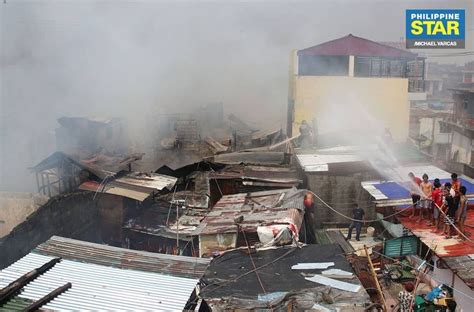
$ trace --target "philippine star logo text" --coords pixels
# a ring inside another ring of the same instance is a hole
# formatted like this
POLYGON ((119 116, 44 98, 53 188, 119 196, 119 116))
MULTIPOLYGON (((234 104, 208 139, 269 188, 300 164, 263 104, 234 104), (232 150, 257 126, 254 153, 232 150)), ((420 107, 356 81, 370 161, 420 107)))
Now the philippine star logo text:
POLYGON ((461 9, 457 9, 443 10, 445 9, 435 10, 432 9, 428 10, 406 10, 406 48, 448 48, 452 49, 465 47, 465 10, 461 9))

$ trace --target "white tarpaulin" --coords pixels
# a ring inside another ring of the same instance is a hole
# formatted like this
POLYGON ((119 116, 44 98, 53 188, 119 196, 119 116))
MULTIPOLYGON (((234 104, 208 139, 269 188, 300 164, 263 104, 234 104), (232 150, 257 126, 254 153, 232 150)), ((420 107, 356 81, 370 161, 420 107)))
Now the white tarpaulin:
POLYGON ((298 263, 297 265, 293 265, 291 268, 291 269, 296 270, 303 270, 322 269, 326 269, 331 266, 335 266, 334 262, 317 262, 315 263, 298 263))
POLYGON ((353 292, 357 292, 361 289, 361 285, 354 284, 341 281, 330 278, 320 275, 316 274, 315 276, 311 277, 306 277, 305 279, 316 283, 328 286, 342 290, 347 291, 353 292))

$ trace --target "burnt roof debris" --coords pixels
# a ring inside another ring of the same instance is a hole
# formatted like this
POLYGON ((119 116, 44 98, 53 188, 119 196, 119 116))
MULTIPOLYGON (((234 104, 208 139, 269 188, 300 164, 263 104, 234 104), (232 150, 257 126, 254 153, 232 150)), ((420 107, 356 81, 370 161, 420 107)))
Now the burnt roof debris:
POLYGON ((155 173, 163 174, 176 177, 178 178, 187 176, 196 171, 216 171, 221 169, 225 167, 225 165, 214 162, 207 161, 203 160, 198 162, 191 163, 174 169, 166 165, 164 165, 156 170, 155 173))
POLYGON ((241 151, 243 152, 238 152, 216 155, 212 157, 207 159, 207 160, 223 164, 242 164, 265 165, 277 165, 288 164, 289 160, 285 152, 280 152, 256 151, 241 151))
POLYGON ((83 157, 58 151, 49 156, 36 165, 30 168, 32 170, 38 172, 61 167, 64 162, 72 163, 83 169, 88 171, 93 174, 102 179, 109 175, 117 173, 123 170, 128 170, 130 165, 135 162, 142 159, 144 153, 136 153, 124 156, 113 156, 102 154, 95 154, 83 157))
POLYGON ((143 201, 151 195, 163 190, 171 190, 177 181, 177 178, 169 176, 152 173, 147 173, 131 172, 109 181, 105 180, 100 183, 93 181, 86 181, 79 186, 79 189, 122 196, 137 200, 141 202, 143 201))
MULTIPOLYGON (((246 250, 239 249, 226 252, 212 261, 201 280, 204 285, 201 290, 201 296, 211 307, 218 307, 222 309, 246 309, 286 307, 291 302, 298 305, 298 309, 311 309, 313 305, 319 303, 326 306, 322 299, 322 292, 327 293, 329 287, 310 281, 305 278, 321 272, 321 270, 308 270, 300 271, 292 270, 291 267, 299 263, 316 262, 335 262, 333 267, 349 272, 353 272, 352 267, 346 259, 341 248, 333 243, 329 245, 308 245, 301 247, 285 247, 273 249, 255 251, 250 258, 246 250), (295 298, 307 298, 309 300, 291 300, 295 298), (254 261, 256 269, 255 271, 252 261, 254 261), (255 272, 258 272, 259 279, 255 272)), ((355 293, 332 288, 330 294, 338 299, 330 307, 335 308, 359 306, 363 307, 371 301, 363 288, 355 293)), ((347 282, 360 285, 360 281, 355 277, 347 282)))
POLYGON ((296 187, 302 184, 303 182, 295 168, 288 166, 264 166, 244 165, 241 164, 237 165, 229 165, 218 171, 209 173, 209 178, 216 180, 237 180, 246 185, 262 186, 286 188, 291 187, 296 187))
POLYGON ((258 227, 275 224, 291 224, 295 227, 296 237, 302 224, 305 208, 303 204, 303 200, 306 190, 287 189, 248 193, 242 193, 223 196, 214 206, 211 212, 206 215, 202 222, 200 227, 196 230, 195 235, 203 235, 227 233, 236 233, 241 230, 248 232, 256 232, 258 227), (243 216, 242 222, 238 225, 233 221, 238 216, 243 216))

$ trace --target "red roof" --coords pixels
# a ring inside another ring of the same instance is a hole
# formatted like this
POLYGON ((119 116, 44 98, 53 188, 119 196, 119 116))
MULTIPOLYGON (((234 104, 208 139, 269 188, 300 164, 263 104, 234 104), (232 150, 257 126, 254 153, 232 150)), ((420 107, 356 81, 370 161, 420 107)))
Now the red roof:
POLYGON ((404 50, 393 47, 349 34, 347 36, 320 44, 315 46, 298 51, 298 55, 324 55, 345 56, 349 55, 362 56, 370 56, 391 57, 406 58, 413 59, 417 57, 417 54, 404 50))
MULTIPOLYGON (((443 235, 439 232, 438 233, 434 232, 434 226, 427 226, 424 221, 420 223, 417 223, 418 216, 412 219, 406 217, 398 216, 399 221, 423 242, 433 250, 440 257, 454 257, 474 254, 474 243, 466 241, 459 241, 454 238, 449 239, 445 239, 443 235)), ((469 238, 474 239, 474 210, 470 205, 469 207, 465 224, 465 231, 470 234, 469 238)), ((441 216, 441 223, 445 219, 441 216)))

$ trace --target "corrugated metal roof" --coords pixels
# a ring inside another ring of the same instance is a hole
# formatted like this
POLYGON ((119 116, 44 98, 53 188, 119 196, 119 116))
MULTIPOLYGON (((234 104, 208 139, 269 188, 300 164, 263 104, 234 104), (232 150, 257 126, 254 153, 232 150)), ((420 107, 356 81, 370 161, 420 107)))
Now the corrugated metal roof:
POLYGON ((101 193, 105 193, 110 194, 121 196, 133 199, 140 201, 144 201, 149 195, 150 197, 151 192, 145 191, 131 190, 124 187, 116 186, 112 184, 102 185, 94 181, 86 181, 79 186, 79 189, 88 191, 97 192, 99 189, 101 193))
POLYGON ((246 183, 254 181, 262 182, 266 182, 278 184, 279 183, 283 184, 287 187, 297 186, 302 183, 295 168, 283 166, 266 166, 244 165, 231 165, 219 171, 209 173, 209 178, 214 179, 241 179, 246 183))
POLYGON ((323 172, 329 170, 329 164, 342 163, 357 162, 361 162, 365 160, 361 156, 354 154, 297 154, 296 157, 302 169, 306 172, 323 172))
POLYGON ((155 190, 161 190, 165 188, 171 188, 177 182, 177 178, 165 175, 158 174, 154 173, 142 173, 132 172, 123 177, 117 179, 113 181, 115 183, 119 185, 128 185, 147 188, 155 190))
MULTIPOLYGON (((147 310, 181 310, 185 307, 199 280, 172 276, 148 272, 122 269, 94 264, 67 260, 62 260, 51 269, 25 286, 20 296, 32 300, 37 300, 68 282, 72 284, 71 288, 47 304, 42 308, 54 310, 147 310)), ((0 287, 4 287, 30 271, 53 259, 54 257, 37 254, 33 252, 1 271, 0 282, 0 287)))
POLYGON ((212 160, 217 163, 224 164, 238 164, 242 163, 249 164, 255 164, 278 165, 283 164, 285 160, 285 156, 283 152, 254 151, 250 151, 246 152, 238 152, 215 155, 212 160))
POLYGON ((47 241, 36 248, 35 252, 50 256, 66 259, 126 269, 140 270, 168 275, 198 279, 203 275, 210 261, 209 259, 182 256, 178 256, 127 249, 81 241, 57 236, 54 236, 47 241))
MULTIPOLYGON (((421 177, 425 172, 429 177, 432 182, 435 178, 439 178, 442 184, 451 180, 450 173, 435 166, 429 165, 419 165, 417 166, 407 166, 397 168, 395 174, 400 177, 404 181, 365 181, 361 183, 361 186, 375 199, 377 206, 399 206, 411 204, 410 191, 410 184, 408 176, 408 172, 413 172, 417 177, 421 177)), ((466 176, 459 177, 462 185, 466 186, 467 190, 467 195, 469 198, 474 197, 474 181, 466 176)))
POLYGON ((202 226, 198 227, 199 231, 196 235, 202 234, 237 233, 237 226, 234 222, 234 217, 243 216, 243 220, 240 224, 243 231, 250 232, 255 232, 259 225, 275 224, 294 224, 299 231, 304 213, 304 206, 300 205, 303 203, 304 192, 300 190, 290 189, 285 189, 281 190, 277 190, 249 193, 242 193, 223 196, 215 205, 213 209, 202 221, 202 226), (287 199, 293 202, 298 198, 301 203, 292 205, 283 205, 287 199), (291 209, 298 209, 300 216, 296 216, 295 212, 291 209))
POLYGON ((451 270, 455 271, 459 278, 465 282, 467 286, 474 290, 474 254, 469 255, 454 257, 446 257, 442 260, 448 265, 451 270))
MULTIPOLYGON (((454 237, 446 240, 444 234, 433 232, 433 228, 425 224, 425 222, 418 223, 415 218, 411 219, 408 217, 403 217, 399 214, 397 217, 401 224, 415 235, 426 245, 436 253, 440 257, 452 257, 463 256, 471 254, 474 254, 474 245, 471 243, 463 241, 459 241, 454 237)), ((474 237, 474 228, 468 225, 474 224, 474 210, 468 208, 465 224, 465 230, 470 237, 474 237)))
POLYGON ((369 56, 392 57, 396 57, 413 59, 417 57, 417 54, 404 50, 399 49, 373 41, 349 34, 347 36, 330 41, 322 43, 321 44, 298 51, 298 55, 336 55, 340 56, 342 55, 347 56, 351 55, 358 56, 369 56))
POLYGON ((79 189, 117 195, 122 196, 140 201, 143 201, 155 191, 159 191, 165 188, 171 189, 176 182, 178 178, 154 173, 140 174, 142 173, 131 173, 124 177, 116 179, 105 184, 100 184, 94 181, 86 181, 79 186, 79 189))

